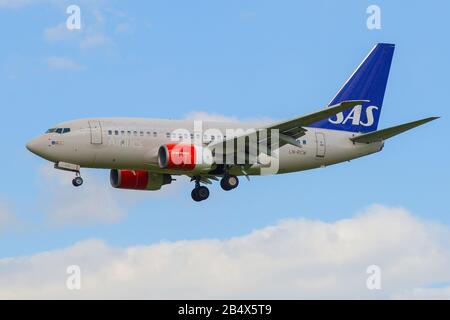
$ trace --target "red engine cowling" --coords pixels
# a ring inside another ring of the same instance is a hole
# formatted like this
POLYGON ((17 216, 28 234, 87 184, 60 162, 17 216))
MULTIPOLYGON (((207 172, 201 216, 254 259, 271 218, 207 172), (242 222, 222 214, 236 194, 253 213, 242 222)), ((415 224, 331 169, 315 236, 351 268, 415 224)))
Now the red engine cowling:
POLYGON ((172 180, 171 176, 168 174, 163 174, 153 173, 143 170, 120 170, 114 169, 110 171, 110 179, 111 185, 115 188, 123 189, 142 190, 159 190, 163 185, 170 184, 172 180))
POLYGON ((158 162, 161 169, 170 169, 186 171, 207 171, 211 170, 213 162, 213 158, 211 150, 198 145, 186 144, 168 144, 160 147, 158 151, 158 162))

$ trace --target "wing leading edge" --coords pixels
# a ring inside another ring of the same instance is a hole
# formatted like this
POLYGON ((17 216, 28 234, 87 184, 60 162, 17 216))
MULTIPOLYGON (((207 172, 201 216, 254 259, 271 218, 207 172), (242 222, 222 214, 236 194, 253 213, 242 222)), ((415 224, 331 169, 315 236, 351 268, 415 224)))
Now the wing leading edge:
MULTIPOLYGON (((348 101, 344 101, 338 104, 323 109, 317 112, 312 113, 289 120, 273 124, 263 128, 257 128, 257 130, 265 129, 268 130, 279 130, 280 143, 280 147, 285 144, 291 144, 297 147, 297 143, 296 139, 304 135, 307 130, 308 129, 304 128, 321 120, 327 119, 339 113, 368 101, 366 100, 350 100, 348 101)), ((233 137, 223 141, 214 142, 208 146, 212 149, 219 147, 221 147, 229 141, 253 135, 257 135, 257 131, 251 133, 245 134, 237 137, 233 137)), ((259 139, 258 142, 262 142, 259 139)))

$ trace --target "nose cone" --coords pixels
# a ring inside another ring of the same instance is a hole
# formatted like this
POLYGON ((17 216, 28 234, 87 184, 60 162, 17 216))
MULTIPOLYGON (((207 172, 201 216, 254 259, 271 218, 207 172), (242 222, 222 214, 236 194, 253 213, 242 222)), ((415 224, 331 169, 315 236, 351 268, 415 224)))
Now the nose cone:
POLYGON ((26 148, 31 152, 39 156, 42 156, 44 150, 44 146, 41 139, 38 137, 39 138, 34 138, 31 140, 26 144, 26 148))

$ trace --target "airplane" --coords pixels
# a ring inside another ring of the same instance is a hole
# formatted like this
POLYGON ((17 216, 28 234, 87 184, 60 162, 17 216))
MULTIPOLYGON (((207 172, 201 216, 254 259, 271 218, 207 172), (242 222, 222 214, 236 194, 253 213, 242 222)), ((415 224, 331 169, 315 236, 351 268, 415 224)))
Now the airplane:
POLYGON ((55 168, 76 173, 72 183, 76 188, 83 184, 80 168, 110 169, 110 182, 113 188, 140 190, 159 190, 173 181, 176 176, 187 176, 196 184, 191 193, 192 200, 199 202, 209 198, 209 189, 205 186, 219 180, 221 188, 226 191, 234 190, 239 184, 239 177, 245 176, 249 181, 251 175, 282 174, 324 167, 372 154, 382 150, 386 140, 401 133, 439 118, 431 117, 379 130, 378 125, 395 46, 388 43, 378 43, 370 52, 344 84, 327 106, 315 112, 284 121, 265 124, 259 124, 227 121, 172 120, 137 118, 93 118, 69 121, 53 126, 42 135, 30 140, 26 146, 29 151, 53 163, 55 168))

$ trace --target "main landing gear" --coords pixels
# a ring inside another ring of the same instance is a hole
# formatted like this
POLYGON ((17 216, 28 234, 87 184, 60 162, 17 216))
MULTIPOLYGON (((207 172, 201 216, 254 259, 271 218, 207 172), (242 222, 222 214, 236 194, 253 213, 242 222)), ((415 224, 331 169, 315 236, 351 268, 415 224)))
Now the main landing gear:
POLYGON ((239 178, 238 180, 237 176, 231 175, 226 175, 221 179, 220 184, 222 189, 226 191, 229 191, 236 188, 239 184, 239 178))
MULTIPOLYGON (((192 190, 191 195, 192 199, 197 202, 203 201, 207 199, 208 199, 210 193, 208 188, 205 186, 201 186, 200 184, 201 178, 199 177, 193 177, 192 180, 195 180, 195 188, 192 190)), ((239 184, 239 180, 236 176, 227 174, 220 180, 220 184, 223 190, 228 191, 236 188, 239 184)))
POLYGON ((203 186, 200 185, 200 178, 196 177, 195 180, 195 188, 192 190, 191 195, 192 199, 197 202, 199 202, 205 200, 209 197, 209 190, 207 187, 203 186))

